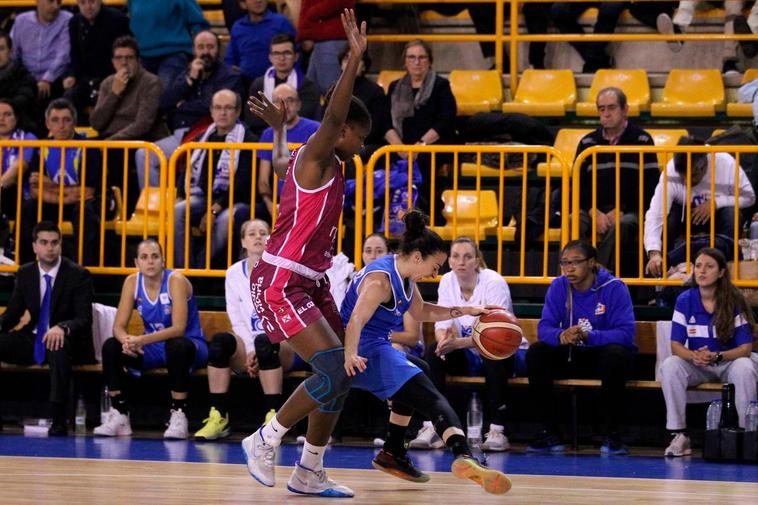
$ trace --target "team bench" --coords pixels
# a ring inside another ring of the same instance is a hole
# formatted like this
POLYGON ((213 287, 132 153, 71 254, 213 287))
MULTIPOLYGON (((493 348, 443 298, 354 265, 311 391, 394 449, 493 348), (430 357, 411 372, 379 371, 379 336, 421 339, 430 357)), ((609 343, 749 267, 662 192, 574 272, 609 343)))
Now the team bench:
MULTIPOLYGON (((656 352, 655 321, 638 321, 636 325, 636 341, 640 354, 654 356, 656 352)), ((215 311, 201 311, 200 315, 201 323, 205 335, 208 340, 216 333, 229 330, 231 326, 225 312, 215 311)), ((586 379, 563 379, 555 381, 557 386, 565 388, 600 388, 600 380, 586 379)), ((484 377, 448 376, 447 381, 448 385, 464 387, 478 387, 484 385, 484 377)), ((538 319, 520 319, 522 328, 527 339, 530 343, 536 341, 538 319)), ((660 383, 653 380, 631 380, 626 382, 629 389, 648 390, 660 389, 660 383)), ((47 365, 33 365, 27 366, 13 365, 2 363, 2 371, 24 371, 47 370, 47 365)), ((102 373, 102 368, 100 364, 88 364, 73 366, 74 372, 89 373, 102 373)), ((128 327, 131 333, 138 334, 142 333, 142 327, 138 317, 135 312, 128 327)), ((689 389, 701 391, 719 391, 722 385, 718 383, 706 383, 689 389)), ((424 323, 424 330, 425 340, 429 343, 433 338, 433 324, 424 323)), ((528 379, 524 377, 509 378, 509 385, 524 386, 528 385, 528 379)), ((307 377, 308 372, 290 372, 287 376, 294 379, 307 377)), ((167 375, 166 368, 160 368, 149 371, 146 375, 167 375)), ((204 376, 208 373, 204 368, 193 373, 198 376, 204 376)))

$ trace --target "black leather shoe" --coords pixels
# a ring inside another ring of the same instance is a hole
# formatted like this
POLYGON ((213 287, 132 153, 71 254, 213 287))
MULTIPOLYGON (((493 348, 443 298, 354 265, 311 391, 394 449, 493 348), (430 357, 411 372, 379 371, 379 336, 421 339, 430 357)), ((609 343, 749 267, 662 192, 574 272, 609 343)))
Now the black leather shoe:
POLYGON ((50 427, 48 432, 48 436, 55 437, 59 437, 68 436, 68 429, 66 423, 58 423, 54 422, 50 427))

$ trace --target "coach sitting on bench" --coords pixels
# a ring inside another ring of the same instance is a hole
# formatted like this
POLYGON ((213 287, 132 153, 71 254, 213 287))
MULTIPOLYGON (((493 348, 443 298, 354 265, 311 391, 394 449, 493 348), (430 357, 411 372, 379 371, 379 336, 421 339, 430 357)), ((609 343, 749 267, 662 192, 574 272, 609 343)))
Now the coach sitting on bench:
POLYGON ((84 268, 61 256, 61 233, 56 225, 48 221, 42 221, 33 228, 33 249, 38 261, 25 264, 18 271, 14 288, 5 313, 0 316, 0 361, 22 365, 41 364, 46 361, 50 368, 51 387, 50 396, 53 423, 48 433, 52 436, 67 436, 66 405, 68 401, 72 358, 82 362, 94 362, 94 352, 91 333, 92 317, 92 284, 89 272, 84 268), (30 316, 28 323, 16 331, 26 310, 30 316))
POLYGON ((538 328, 538 342, 532 344, 527 352, 527 368, 530 394, 533 404, 533 410, 546 428, 528 447, 528 452, 559 452, 565 449, 559 438, 556 402, 553 392, 553 379, 569 377, 598 378, 602 381, 600 403, 608 431, 601 448, 601 454, 628 454, 628 448, 622 443, 618 430, 623 413, 625 381, 633 363, 635 322, 631 298, 627 285, 596 264, 597 251, 587 242, 576 240, 565 244, 560 257, 560 264, 563 275, 555 279, 549 287, 538 328))

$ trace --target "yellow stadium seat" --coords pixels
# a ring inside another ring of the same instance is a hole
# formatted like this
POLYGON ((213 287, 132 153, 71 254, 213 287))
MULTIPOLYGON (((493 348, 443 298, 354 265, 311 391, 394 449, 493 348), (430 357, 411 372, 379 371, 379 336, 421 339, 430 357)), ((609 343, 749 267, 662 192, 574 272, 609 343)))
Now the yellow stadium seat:
MULTIPOLYGON (((562 128, 557 135, 553 147, 563 155, 571 170, 571 168, 576 154, 578 143, 584 136, 593 131, 592 129, 576 129, 562 128)), ((545 177, 550 166, 550 174, 553 178, 561 176, 561 164, 556 160, 550 160, 548 166, 548 162, 542 162, 538 164, 537 171, 538 176, 545 177)))
POLYGON ((457 203, 454 190, 445 190, 442 194, 442 199, 444 203, 442 214, 446 221, 446 225, 432 227, 444 240, 452 240, 460 236, 467 236, 476 240, 480 240, 495 233, 498 221, 498 203, 495 191, 489 190, 480 191, 481 198, 478 199, 476 190, 457 190, 457 203), (479 224, 477 228, 477 209, 479 213, 479 224), (453 214, 457 214, 454 227, 453 214))
POLYGON ((456 14, 450 15, 441 14, 433 10, 426 9, 419 12, 419 19, 422 21, 427 23, 455 21, 460 22, 471 22, 471 18, 468 9, 462 10, 456 14))
POLYGON ((384 90, 385 94, 387 94, 391 83, 392 82, 404 76, 406 72, 405 70, 382 70, 379 74, 376 81, 384 90))
MULTIPOLYGON (((689 135, 688 131, 685 129, 645 129, 653 138, 655 146, 673 146, 677 145, 681 137, 689 135)), ((665 166, 672 157, 674 153, 659 153, 657 154, 659 166, 662 171, 665 166)))
POLYGON ((488 112, 500 109, 503 98, 502 77, 496 70, 452 70, 449 75, 450 82, 452 91, 456 99, 458 115, 469 116, 479 112, 488 112))
POLYGON ((75 128, 75 131, 80 134, 83 134, 87 139, 96 138, 98 137, 98 133, 94 128, 86 126, 80 126, 75 128))
POLYGON ((649 110, 650 104, 650 89, 646 69, 600 69, 595 74, 591 85, 587 102, 576 103, 576 115, 581 116, 597 116, 596 98, 600 90, 607 87, 617 87, 626 93, 630 116, 639 116, 640 112, 649 110))
POLYGON ((711 137, 715 137, 719 135, 720 135, 726 131, 725 129, 714 129, 712 133, 711 132, 711 137))
MULTIPOLYGON (((474 162, 464 162, 460 167, 462 176, 471 177, 477 177, 477 164, 474 162)), ((500 177, 500 171, 499 167, 494 167, 482 164, 480 172, 481 177, 500 177)), ((504 169, 503 173, 503 177, 508 178, 515 178, 522 177, 522 170, 518 169, 504 169)))
POLYGON ((723 111, 725 106, 725 91, 720 71, 715 69, 672 69, 669 74, 663 92, 662 101, 653 103, 651 107, 651 115, 659 117, 685 116, 690 117, 712 117, 718 112, 723 111))
POLYGON ((502 103, 502 111, 507 113, 514 112, 527 114, 535 116, 564 116, 567 111, 575 109, 577 93, 573 74, 571 70, 541 70, 527 69, 522 75, 513 102, 502 103))
MULTIPOLYGON (((753 115, 751 103, 739 103, 735 102, 727 104, 727 115, 731 117, 752 117, 753 115)), ((741 84, 745 84, 758 78, 758 68, 750 68, 745 71, 741 80, 741 84)))
MULTIPOLYGON (((160 203, 162 195, 159 188, 151 187, 142 190, 140 194, 134 211, 132 215, 125 224, 125 234, 129 236, 137 235, 142 236, 145 229, 145 220, 146 224, 147 236, 153 236, 158 235, 159 230, 160 203)), ((118 215, 114 224, 114 228, 117 234, 121 235, 124 231, 120 215, 118 215)))

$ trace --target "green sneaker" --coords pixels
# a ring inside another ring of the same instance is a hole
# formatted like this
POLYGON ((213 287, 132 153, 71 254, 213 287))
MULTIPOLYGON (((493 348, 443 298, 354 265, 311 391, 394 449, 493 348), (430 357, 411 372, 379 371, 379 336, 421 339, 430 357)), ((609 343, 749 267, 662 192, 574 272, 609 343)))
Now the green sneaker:
POLYGON ((221 416, 218 410, 213 407, 211 407, 209 415, 203 422, 204 426, 194 434, 195 439, 208 440, 214 440, 226 437, 230 434, 229 426, 229 419, 228 414, 224 417, 221 416))
POLYGON ((272 409, 270 409, 266 414, 264 422, 264 425, 268 424, 276 415, 276 410, 272 409))

